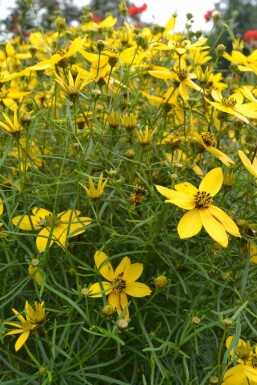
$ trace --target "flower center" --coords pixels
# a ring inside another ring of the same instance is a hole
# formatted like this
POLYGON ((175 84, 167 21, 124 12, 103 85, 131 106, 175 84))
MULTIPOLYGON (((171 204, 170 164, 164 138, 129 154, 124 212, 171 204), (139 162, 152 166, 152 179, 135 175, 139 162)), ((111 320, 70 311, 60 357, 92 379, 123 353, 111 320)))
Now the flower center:
POLYGON ((53 223, 54 227, 56 227, 61 224, 61 220, 56 216, 49 214, 50 215, 46 215, 45 218, 40 218, 38 224, 43 227, 51 227, 53 223))
POLYGON ((22 323, 22 329, 25 331, 29 331, 33 329, 33 324, 29 321, 24 321, 26 322, 22 323))
POLYGON ((201 137, 204 143, 207 147, 210 146, 216 147, 216 142, 215 138, 213 134, 209 132, 203 132, 205 133, 201 133, 201 137))
POLYGON ((194 196, 195 203, 195 207, 200 209, 207 208, 211 206, 213 200, 210 194, 204 191, 198 191, 194 196))
POLYGON ((126 282, 123 280, 119 278, 115 278, 113 282, 112 283, 114 287, 114 290, 118 292, 119 293, 121 293, 126 287, 126 282))
POLYGON ((182 81, 186 79, 188 77, 187 73, 188 72, 184 69, 177 71, 177 76, 179 77, 180 81, 182 81))
POLYGON ((236 104, 236 100, 232 97, 228 97, 230 98, 222 98, 221 103, 222 101, 222 104, 226 107, 234 107, 236 104))

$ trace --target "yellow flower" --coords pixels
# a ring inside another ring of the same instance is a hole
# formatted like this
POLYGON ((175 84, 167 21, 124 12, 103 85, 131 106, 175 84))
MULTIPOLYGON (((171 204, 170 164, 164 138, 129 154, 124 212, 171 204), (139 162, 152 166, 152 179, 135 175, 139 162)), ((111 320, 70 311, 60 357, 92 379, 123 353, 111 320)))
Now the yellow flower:
MULTIPOLYGON (((254 350, 251 348, 250 343, 243 340, 239 338, 238 344, 236 348, 232 348, 229 353, 233 358, 235 355, 239 364, 227 370, 224 375, 222 385, 233 385, 237 384, 244 385, 257 385, 257 370, 256 366, 257 358, 257 347, 255 346, 254 350)), ((226 339, 226 347, 229 348, 235 337, 231 336, 226 339)))
POLYGON ((12 309, 13 312, 17 317, 20 323, 12 322, 6 322, 3 324, 12 326, 17 329, 11 331, 5 334, 8 335, 21 334, 17 340, 15 344, 15 351, 18 351, 26 342, 29 337, 30 333, 36 329, 45 319, 44 301, 40 304, 35 301, 34 307, 35 305, 35 310, 29 305, 26 300, 25 309, 26 314, 24 318, 16 309, 12 309))
POLYGON ((149 145, 152 141, 153 137, 157 129, 157 128, 154 129, 149 131, 148 125, 147 124, 144 132, 141 130, 135 130, 135 134, 140 145, 141 144, 142 146, 149 145))
POLYGON ((221 168, 215 168, 206 174, 206 175, 201 182, 198 189, 190 183, 186 182, 175 185, 175 191, 162 186, 156 186, 157 190, 164 196, 167 198, 166 202, 174 204, 184 209, 189 210, 180 220, 177 230, 181 239, 190 238, 199 233, 203 226, 206 231, 213 239, 224 247, 227 247, 228 243, 228 239, 227 232, 237 237, 241 237, 237 226, 233 220, 222 210, 212 204, 213 198, 219 191, 223 182, 223 174, 221 168))
POLYGON ((254 157, 252 161, 240 150, 238 150, 238 153, 241 160, 247 170, 256 178, 257 178, 257 157, 254 157))
POLYGON ((97 188, 95 187, 91 176, 88 177, 89 187, 88 189, 85 185, 81 184, 83 183, 78 183, 82 186, 89 198, 96 200, 100 198, 103 194, 105 186, 106 185, 108 180, 107 179, 103 182, 102 183, 103 173, 101 173, 100 178, 99 177, 97 188))
POLYGON ((194 137, 200 145, 201 145, 209 152, 214 155, 229 168, 230 164, 234 164, 234 161, 230 158, 224 153, 216 148, 216 140, 213 134, 209 132, 204 132, 200 134, 196 132, 192 132, 194 137))
POLYGON ((85 226, 88 226, 92 221, 92 219, 88 217, 79 217, 81 211, 75 210, 69 210, 55 215, 46 209, 38 208, 34 208, 32 211, 33 215, 17 216, 12 219, 12 223, 22 230, 40 230, 36 240, 36 245, 39 252, 44 252, 48 244, 50 248, 54 241, 64 249, 66 248, 67 242, 67 238, 75 236, 85 232, 85 226))
POLYGON ((87 79, 82 76, 82 71, 79 71, 75 79, 75 81, 70 71, 68 71, 68 83, 55 73, 55 79, 56 81, 64 90, 70 97, 77 97, 80 93, 85 87, 87 85, 93 81, 89 75, 87 79))
POLYGON ((215 89, 211 94, 215 102, 205 99, 207 102, 220 111, 230 114, 235 116, 246 123, 250 123, 247 117, 254 119, 257 119, 257 103, 253 102, 245 103, 243 105, 244 97, 241 92, 237 92, 227 97, 222 96, 221 92, 215 89))
POLYGON ((27 315, 27 319, 31 321, 31 322, 35 324, 40 325, 45 321, 45 313, 44 302, 39 303, 36 301, 35 300, 34 305, 35 311, 33 308, 28 302, 29 301, 26 301, 25 306, 25 311, 27 315))
POLYGON ((115 270, 114 270, 105 253, 101 251, 96 251, 94 258, 96 266, 100 273, 107 281, 93 284, 90 288, 90 296, 95 297, 102 297, 104 294, 108 296, 108 304, 117 310, 119 316, 122 312, 125 319, 129 319, 128 302, 127 294, 134 297, 143 297, 151 294, 150 288, 146 285, 139 282, 134 282, 141 276, 143 269, 143 264, 139 263, 133 263, 132 265, 130 260, 127 256, 123 258, 115 270))
POLYGON ((3 112, 2 113, 5 122, 0 121, 0 127, 1 127, 6 131, 11 134, 15 136, 19 136, 22 131, 23 127, 22 126, 19 122, 17 116, 17 108, 16 110, 15 108, 14 113, 12 121, 8 116, 8 115, 3 112))

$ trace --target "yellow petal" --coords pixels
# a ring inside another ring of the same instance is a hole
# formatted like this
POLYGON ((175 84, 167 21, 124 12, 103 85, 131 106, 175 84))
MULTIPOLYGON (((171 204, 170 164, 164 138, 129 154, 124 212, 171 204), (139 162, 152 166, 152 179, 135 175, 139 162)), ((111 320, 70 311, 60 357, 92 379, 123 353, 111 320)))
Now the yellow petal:
POLYGON ((23 230, 36 230, 41 228, 41 227, 38 223, 38 218, 32 215, 30 216, 27 215, 23 216, 17 216, 13 218, 12 219, 12 223, 19 228, 23 230))
POLYGON ((52 217, 52 213, 49 211, 45 209, 41 208, 34 207, 32 211, 33 214, 39 218, 40 218, 44 219, 45 217, 51 215, 52 217))
POLYGON ((208 208, 204 209, 199 210, 202 223, 206 231, 213 239, 224 247, 227 247, 228 243, 228 237, 226 232, 223 226, 211 213, 208 208))
POLYGON ((104 281, 100 283, 96 283, 92 285, 91 285, 89 289, 90 293, 89 295, 92 297, 99 298, 97 297, 102 297, 104 294, 107 295, 112 292, 112 284, 108 282, 104 281))
POLYGON ((243 367, 245 365, 240 364, 233 367, 226 371, 223 380, 222 385, 247 385, 247 380, 243 367))
POLYGON ((234 221, 222 210, 219 208, 215 206, 210 206, 209 209, 210 213, 220 222, 226 231, 232 235, 237 237, 241 237, 238 227, 234 221))
POLYGON ((191 195, 195 195, 198 191, 198 190, 195 186, 188 182, 184 182, 182 183, 177 184, 173 187, 177 190, 176 191, 191 195))
POLYGON ((165 202, 169 203, 173 203, 179 207, 189 210, 194 209, 195 205, 194 197, 191 195, 179 192, 179 191, 172 190, 168 188, 161 186, 156 185, 156 189, 164 196, 168 198, 165 202))
POLYGON ((94 260, 97 268, 102 276, 106 279, 111 282, 114 281, 115 277, 113 269, 111 264, 109 260, 108 261, 108 256, 102 251, 96 251, 94 256, 94 260))
POLYGON ((242 151, 238 150, 238 153, 241 160, 245 167, 251 174, 257 178, 257 168, 256 168, 254 163, 252 164, 250 160, 242 151))
POLYGON ((130 268, 131 264, 130 260, 126 255, 121 261, 115 270, 114 274, 116 278, 117 277, 124 279, 125 274, 126 270, 128 270, 130 268))
POLYGON ((48 229, 47 228, 43 228, 38 235, 36 239, 36 246, 39 252, 42 253, 45 251, 47 244, 49 244, 49 248, 53 243, 53 240, 51 239, 49 243, 50 235, 50 233, 48 229))
POLYGON ((0 215, 2 215, 3 211, 3 203, 1 199, 0 200, 0 215))
POLYGON ((117 310, 119 307, 120 309, 119 293, 117 292, 111 292, 108 297, 108 304, 112 306, 113 308, 117 310))
POLYGON ((144 297, 151 294, 151 290, 146 284, 139 282, 128 282, 127 281, 125 290, 126 294, 131 296, 141 298, 139 297, 144 297))
POLYGON ((126 269, 124 274, 122 278, 124 280, 127 282, 133 282, 137 280, 141 275, 143 271, 143 264, 139 263, 133 263, 126 269))
POLYGON ((124 313, 123 314, 125 319, 129 319, 128 303, 128 299, 126 294, 125 292, 121 292, 119 296, 119 306, 117 310, 118 310, 118 314, 124 313))
POLYGON ((244 368, 244 372, 248 379, 250 379, 250 381, 252 381, 256 383, 257 381, 257 368, 254 368, 248 365, 244 365, 243 370, 244 368))
POLYGON ((223 174, 222 169, 219 167, 213 169, 209 172, 206 175, 201 182, 199 186, 199 191, 204 191, 208 193, 212 196, 216 195, 220 189, 222 185, 223 181, 223 174))
POLYGON ((177 230, 179 235, 181 239, 190 238, 199 233, 202 227, 202 224, 199 212, 201 210, 197 209, 194 209, 184 214, 184 216, 180 219, 177 230))
POLYGON ((15 351, 18 351, 26 342, 29 336, 30 332, 31 331, 24 331, 17 340, 15 344, 15 351))

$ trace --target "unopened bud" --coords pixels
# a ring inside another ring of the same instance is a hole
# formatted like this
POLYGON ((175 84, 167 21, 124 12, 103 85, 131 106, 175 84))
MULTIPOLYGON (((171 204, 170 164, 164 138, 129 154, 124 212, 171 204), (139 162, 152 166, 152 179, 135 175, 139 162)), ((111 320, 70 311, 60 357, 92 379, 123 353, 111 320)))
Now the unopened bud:
POLYGON ((158 289, 162 289, 166 287, 168 283, 168 278, 164 275, 160 275, 155 278, 154 279, 154 284, 157 290, 158 289))
POLYGON ((127 320, 123 319, 119 319, 121 320, 118 320, 116 324, 119 330, 122 331, 126 330, 127 329, 129 324, 127 320))

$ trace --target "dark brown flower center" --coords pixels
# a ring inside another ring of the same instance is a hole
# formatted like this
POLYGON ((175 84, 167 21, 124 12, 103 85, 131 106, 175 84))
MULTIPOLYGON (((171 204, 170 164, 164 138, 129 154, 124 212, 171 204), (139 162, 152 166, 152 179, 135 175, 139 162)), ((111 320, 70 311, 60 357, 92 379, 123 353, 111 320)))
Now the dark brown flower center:
POLYGON ((123 280, 119 278, 115 278, 113 282, 112 283, 114 287, 114 290, 119 293, 120 293, 125 290, 126 286, 126 282, 123 280))
POLYGON ((213 134, 209 132, 203 132, 205 133, 201 133, 201 137, 204 143, 207 147, 210 146, 216 147, 216 142, 215 138, 213 134))
POLYGON ((221 101, 224 106, 227 107, 234 107, 236 105, 236 101, 233 97, 230 97, 226 98, 222 98, 222 101, 221 101))
POLYGON ((184 69, 177 71, 177 75, 180 80, 181 81, 185 80, 188 76, 187 73, 188 72, 184 69))
POLYGON ((194 196, 195 203, 195 207, 200 209, 207 208, 211 206, 213 200, 210 194, 204 191, 198 191, 194 196))

